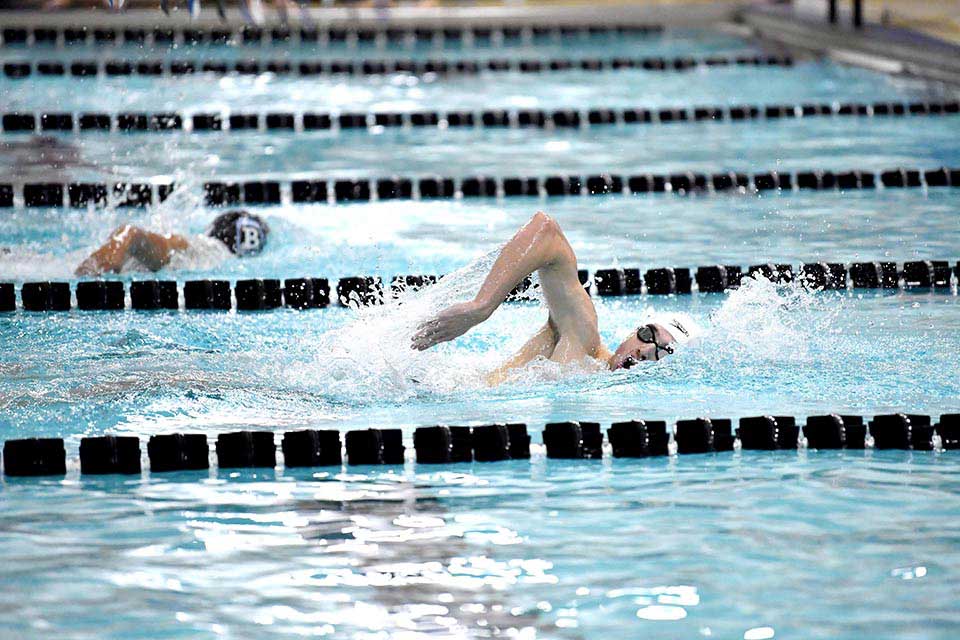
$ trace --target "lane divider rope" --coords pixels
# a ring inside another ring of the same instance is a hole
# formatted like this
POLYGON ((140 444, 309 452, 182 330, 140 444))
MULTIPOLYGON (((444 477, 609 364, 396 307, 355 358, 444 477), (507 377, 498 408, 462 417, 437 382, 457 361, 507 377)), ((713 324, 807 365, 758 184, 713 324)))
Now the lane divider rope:
POLYGON ((755 120, 803 119, 811 117, 893 117, 947 115, 960 113, 960 101, 919 101, 906 103, 895 102, 853 103, 846 102, 767 105, 730 105, 650 108, 526 109, 509 110, 497 109, 477 110, 393 112, 285 112, 245 113, 219 112, 190 114, 173 112, 152 113, 126 112, 113 114, 98 112, 71 113, 67 112, 5 113, 0 117, 3 133, 65 132, 88 133, 115 131, 128 133, 185 131, 192 132, 226 131, 231 132, 303 132, 323 130, 379 132, 387 128, 437 128, 441 129, 480 128, 501 129, 505 128, 578 129, 592 126, 700 122, 747 122, 755 120))
MULTIPOLYGON (((735 430, 730 419, 700 418, 677 421, 671 431, 665 421, 634 420, 612 423, 606 433, 610 455, 615 458, 640 458, 728 452, 738 449, 767 451, 809 449, 948 451, 960 449, 960 414, 943 414, 935 425, 929 415, 896 413, 875 416, 868 422, 861 416, 834 414, 808 417, 802 429, 793 416, 761 416, 741 418, 735 430)), ((303 430, 283 433, 281 444, 285 468, 404 465, 408 457, 401 429, 348 430, 342 439, 340 430, 303 430)), ((413 434, 413 456, 418 465, 505 461, 531 458, 531 440, 525 423, 418 427, 413 434)), ((142 474, 142 457, 140 437, 107 435, 80 439, 79 464, 81 475, 142 474)), ((2 451, 5 476, 62 476, 66 474, 66 452, 63 438, 31 438, 5 441, 2 451)), ((203 471, 211 468, 207 434, 199 433, 151 435, 146 447, 151 473, 178 471, 203 471)), ((573 421, 546 424, 541 434, 547 459, 599 460, 604 457, 604 436, 599 422, 573 421)), ((253 468, 272 469, 278 466, 275 434, 271 431, 244 431, 219 434, 214 445, 218 469, 253 468)))
POLYGON ((792 57, 775 55, 746 55, 735 57, 678 58, 646 57, 527 59, 498 58, 484 59, 401 59, 337 60, 321 59, 292 61, 288 60, 259 61, 255 59, 234 61, 160 60, 79 60, 71 62, 47 61, 10 61, 3 64, 3 71, 7 78, 15 80, 27 78, 35 73, 41 76, 67 76, 79 79, 100 76, 159 76, 180 77, 197 74, 225 75, 229 74, 250 75, 268 73, 306 77, 338 75, 368 76, 401 73, 416 75, 434 74, 443 75, 473 75, 490 72, 536 73, 577 70, 595 72, 637 69, 648 71, 686 71, 695 69, 733 66, 772 67, 790 67, 794 63, 792 57))
POLYGON ((247 26, 238 29, 226 26, 218 28, 129 27, 121 28, 75 26, 61 29, 47 26, 20 27, 8 26, 0 30, 0 43, 11 48, 38 46, 108 46, 131 45, 137 46, 254 45, 289 45, 304 44, 321 46, 343 44, 347 46, 423 44, 460 46, 474 44, 484 45, 529 42, 557 39, 565 41, 603 36, 645 36, 663 33, 662 25, 616 25, 600 24, 519 26, 506 24, 467 27, 450 25, 410 28, 391 26, 371 28, 355 28, 313 25, 296 28, 280 25, 271 28, 247 26))
MULTIPOLYGON (((379 276, 358 276, 339 278, 332 292, 327 278, 259 279, 240 279, 232 287, 230 281, 214 279, 185 281, 181 287, 173 280, 143 280, 130 282, 129 302, 125 282, 120 280, 79 281, 72 291, 69 282, 25 282, 20 289, 21 308, 25 311, 67 311, 71 309, 104 311, 139 310, 178 310, 261 311, 281 308, 306 309, 324 308, 334 304, 353 308, 383 304, 392 296, 430 286, 441 278, 434 275, 400 275, 392 277, 388 290, 379 276)), ((639 268, 600 269, 594 272, 592 279, 588 270, 580 270, 578 276, 585 289, 601 297, 637 295, 665 295, 722 292, 739 287, 744 277, 762 277, 777 283, 798 282, 812 290, 882 289, 918 289, 955 291, 954 275, 960 280, 960 260, 952 269, 947 261, 907 261, 901 269, 895 262, 820 263, 751 265, 745 271, 737 265, 712 265, 689 268, 654 268, 641 273, 639 268)), ((11 282, 0 282, 0 312, 12 312, 17 309, 15 284, 11 282)), ((529 276, 510 293, 509 301, 530 300, 536 286, 529 276)))
MULTIPOLYGON (((264 205, 291 203, 341 203, 404 199, 438 199, 533 196, 537 197, 661 193, 681 194, 772 192, 812 190, 844 191, 881 188, 927 188, 960 187, 960 168, 941 167, 929 169, 897 168, 879 171, 869 170, 832 171, 828 170, 700 173, 692 171, 663 174, 644 173, 625 176, 617 173, 603 173, 588 175, 551 175, 539 177, 492 176, 442 177, 436 176, 339 179, 301 179, 290 181, 263 180, 207 182, 203 184, 204 200, 207 206, 264 205)), ((21 185, 17 201, 14 184, 0 184, 0 208, 15 206, 93 208, 109 206, 144 207, 164 200, 174 191, 175 183, 137 182, 112 183, 73 182, 69 183, 28 183, 21 185)))

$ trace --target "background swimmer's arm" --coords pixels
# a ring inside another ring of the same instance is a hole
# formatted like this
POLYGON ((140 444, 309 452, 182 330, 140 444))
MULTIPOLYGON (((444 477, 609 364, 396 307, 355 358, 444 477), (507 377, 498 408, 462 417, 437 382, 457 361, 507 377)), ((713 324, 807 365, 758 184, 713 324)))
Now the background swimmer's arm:
POLYGON ((557 223, 543 212, 537 212, 503 248, 474 300, 449 307, 440 313, 437 317, 422 324, 412 339, 414 348, 423 350, 442 342, 454 339, 488 318, 523 279, 535 271, 540 271, 542 286, 553 316, 562 323, 561 315, 577 314, 583 298, 590 302, 577 278, 577 264, 575 255, 557 223))
POLYGON ((105 244, 94 252, 77 267, 76 275, 95 275, 111 272, 119 272, 128 258, 135 258, 148 269, 156 271, 166 265, 175 252, 185 250, 189 247, 187 239, 179 235, 163 235, 144 230, 133 225, 125 225, 116 229, 105 244))
POLYGON ((552 355, 557 343, 558 336, 551 322, 548 321, 539 332, 530 338, 516 354, 486 377, 487 385, 494 386, 503 382, 511 370, 524 366, 538 356, 548 358, 552 355))

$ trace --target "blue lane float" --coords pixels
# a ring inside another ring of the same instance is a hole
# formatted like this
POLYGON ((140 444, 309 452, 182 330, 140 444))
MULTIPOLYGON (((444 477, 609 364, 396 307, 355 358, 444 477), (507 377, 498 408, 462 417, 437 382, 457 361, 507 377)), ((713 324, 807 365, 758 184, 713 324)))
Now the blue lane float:
MULTIPOLYGON (((730 419, 703 417, 677 421, 671 431, 664 420, 634 420, 611 423, 606 431, 610 454, 615 458, 665 457, 671 454, 671 437, 676 455, 720 454, 740 449, 744 451, 851 450, 898 450, 923 452, 960 450, 960 414, 943 414, 937 422, 929 415, 899 413, 877 415, 867 422, 862 416, 831 414, 808 417, 802 426, 795 417, 766 415, 740 418, 736 432, 730 419)), ((406 449, 400 428, 341 431, 335 429, 290 431, 281 435, 285 468, 302 468, 406 464, 406 449)), ((525 423, 495 424, 467 426, 436 425, 417 428, 412 435, 416 464, 490 463, 530 459, 530 440, 525 423)), ((3 446, 3 467, 6 476, 62 476, 66 474, 66 454, 63 438, 31 438, 6 441, 3 446)), ((135 436, 84 437, 79 445, 81 475, 141 474, 140 440, 135 436)), ((604 457, 605 443, 600 423, 588 421, 565 421, 546 424, 542 432, 545 458, 567 460, 598 460, 604 457)), ((151 435, 147 448, 151 472, 200 471, 209 469, 209 445, 205 433, 151 435)), ((239 431, 216 436, 216 456, 219 469, 277 467, 275 434, 271 431, 239 431)))

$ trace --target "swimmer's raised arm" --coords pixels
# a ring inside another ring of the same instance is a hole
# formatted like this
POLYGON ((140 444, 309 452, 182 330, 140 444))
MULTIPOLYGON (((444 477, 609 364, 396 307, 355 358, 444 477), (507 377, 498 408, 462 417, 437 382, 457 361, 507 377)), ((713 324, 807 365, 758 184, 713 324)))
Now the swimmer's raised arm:
POLYGON ((106 243, 94 252, 77 267, 75 274, 81 276, 115 272, 119 272, 128 258, 136 258, 143 266, 155 272, 168 264, 173 254, 178 251, 185 251, 188 247, 188 240, 182 236, 174 234, 164 235, 148 231, 132 225, 123 225, 114 231, 106 243))
MULTIPOLYGON (((558 317, 556 312, 578 312, 584 300, 592 308, 592 304, 578 281, 576 256, 557 223, 543 212, 537 212, 503 248, 476 296, 473 300, 448 307, 435 318, 423 323, 413 337, 413 347, 419 350, 425 350, 439 343, 454 339, 488 318, 522 280, 535 271, 540 272, 542 287, 553 318, 558 317)), ((594 327, 596 322, 593 314, 594 327)))

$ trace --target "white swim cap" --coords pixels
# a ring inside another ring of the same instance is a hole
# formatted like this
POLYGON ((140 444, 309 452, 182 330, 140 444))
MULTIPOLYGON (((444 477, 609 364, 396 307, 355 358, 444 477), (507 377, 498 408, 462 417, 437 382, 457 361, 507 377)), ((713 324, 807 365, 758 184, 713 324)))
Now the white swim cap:
POLYGON ((650 321, 663 327, 668 331, 673 338, 675 342, 681 345, 685 345, 703 334, 703 329, 694 319, 687 314, 682 312, 670 312, 654 314, 650 321))

